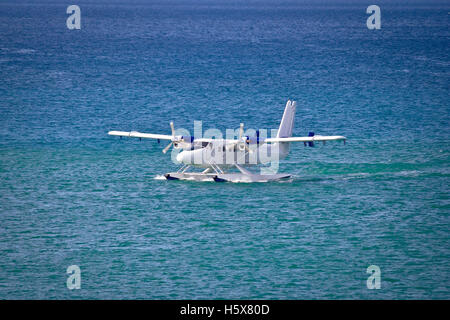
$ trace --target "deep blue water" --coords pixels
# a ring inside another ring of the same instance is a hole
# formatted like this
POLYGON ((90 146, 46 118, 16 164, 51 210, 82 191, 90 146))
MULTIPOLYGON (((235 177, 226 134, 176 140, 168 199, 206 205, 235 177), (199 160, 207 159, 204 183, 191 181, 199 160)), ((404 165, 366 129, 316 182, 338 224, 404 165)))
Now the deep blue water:
POLYGON ((66 29, 67 5, 56 2, 0 2, 0 299, 142 298, 153 299, 221 298, 278 299, 421 299, 450 298, 450 192, 449 85, 450 4, 443 2, 377 2, 382 12, 382 30, 367 30, 367 2, 230 2, 220 1, 123 2, 105 1, 76 1, 82 10, 81 30, 66 29), (318 134, 348 136, 347 146, 337 142, 306 149, 302 144, 295 144, 279 170, 296 175, 291 182, 252 184, 173 182, 154 178, 177 168, 156 142, 113 138, 105 133, 110 130, 132 130, 169 134, 169 120, 177 127, 192 129, 194 120, 203 120, 203 128, 237 128, 242 121, 249 128, 277 128, 288 97, 298 101, 294 135, 302 136, 313 130, 318 134), (66 289, 66 267, 79 264, 82 274, 80 291, 66 289), (381 290, 366 289, 367 267, 373 264, 381 267, 381 290))

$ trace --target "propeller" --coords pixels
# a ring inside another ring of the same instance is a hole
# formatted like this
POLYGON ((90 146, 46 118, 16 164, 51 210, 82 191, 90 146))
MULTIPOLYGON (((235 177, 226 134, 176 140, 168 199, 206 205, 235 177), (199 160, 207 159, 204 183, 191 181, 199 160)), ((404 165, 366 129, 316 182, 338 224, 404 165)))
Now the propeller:
POLYGON ((240 123, 239 135, 239 139, 240 141, 242 137, 244 132, 244 123, 240 123))
POLYGON ((170 149, 172 145, 173 146, 175 139, 176 141, 175 133, 174 124, 172 120, 170 123, 170 124, 172 135, 172 140, 162 151, 165 155, 169 149, 170 149))
POLYGON ((173 142, 170 142, 162 151, 165 155, 167 152, 173 144, 173 142))
POLYGON ((244 127, 244 123, 240 123, 239 135, 238 142, 238 148, 242 151, 246 150, 246 151, 250 153, 254 152, 247 146, 247 139, 243 140, 244 127))

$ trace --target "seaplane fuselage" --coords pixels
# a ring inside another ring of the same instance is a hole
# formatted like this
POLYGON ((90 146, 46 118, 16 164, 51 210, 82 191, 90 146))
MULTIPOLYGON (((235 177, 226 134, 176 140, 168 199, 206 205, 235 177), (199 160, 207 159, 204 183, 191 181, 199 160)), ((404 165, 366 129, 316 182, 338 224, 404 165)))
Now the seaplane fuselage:
POLYGON ((190 146, 181 150, 176 156, 176 161, 190 166, 206 168, 212 164, 227 168, 235 165, 236 163, 243 166, 254 166, 278 161, 286 158, 289 153, 289 143, 252 143, 242 142, 242 144, 236 144, 235 140, 216 140, 208 142, 196 141, 190 146))
POLYGON ((173 146, 173 160, 184 165, 177 172, 169 173, 164 176, 169 180, 182 179, 225 181, 240 181, 255 182, 284 179, 291 175, 285 174, 254 174, 243 167, 272 163, 276 163, 280 160, 286 158, 289 152, 291 142, 303 142, 305 146, 313 146, 316 141, 345 140, 345 136, 325 136, 315 135, 311 132, 305 137, 292 137, 296 107, 296 102, 289 100, 286 105, 280 125, 278 130, 274 130, 275 136, 267 138, 267 134, 260 135, 260 130, 256 130, 254 134, 244 135, 244 124, 241 123, 236 140, 235 135, 229 139, 207 138, 198 138, 176 135, 174 124, 170 121, 171 135, 145 133, 135 132, 111 131, 107 134, 118 136, 146 138, 171 141, 163 150, 164 154, 173 146), (224 168, 235 167, 241 173, 225 173, 224 168), (207 168, 201 172, 186 172, 191 167, 207 168))

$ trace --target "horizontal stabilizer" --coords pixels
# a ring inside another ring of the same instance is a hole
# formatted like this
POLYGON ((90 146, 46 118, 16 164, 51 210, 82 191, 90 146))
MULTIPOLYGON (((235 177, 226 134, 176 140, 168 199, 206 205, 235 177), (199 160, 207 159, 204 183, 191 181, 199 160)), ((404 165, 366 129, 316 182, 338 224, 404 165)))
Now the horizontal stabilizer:
POLYGON ((266 144, 267 143, 286 142, 306 142, 323 141, 346 140, 346 137, 342 136, 326 136, 314 135, 316 136, 302 137, 296 137, 276 138, 271 138, 265 139, 266 144))

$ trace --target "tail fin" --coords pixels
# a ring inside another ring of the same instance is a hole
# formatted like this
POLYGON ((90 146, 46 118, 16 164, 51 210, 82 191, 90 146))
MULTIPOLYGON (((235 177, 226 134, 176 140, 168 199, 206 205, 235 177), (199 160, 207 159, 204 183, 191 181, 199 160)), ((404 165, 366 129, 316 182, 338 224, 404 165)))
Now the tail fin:
POLYGON ((278 138, 292 137, 292 134, 294 124, 294 120, 296 109, 297 104, 296 101, 292 101, 288 100, 284 112, 277 135, 278 138))

